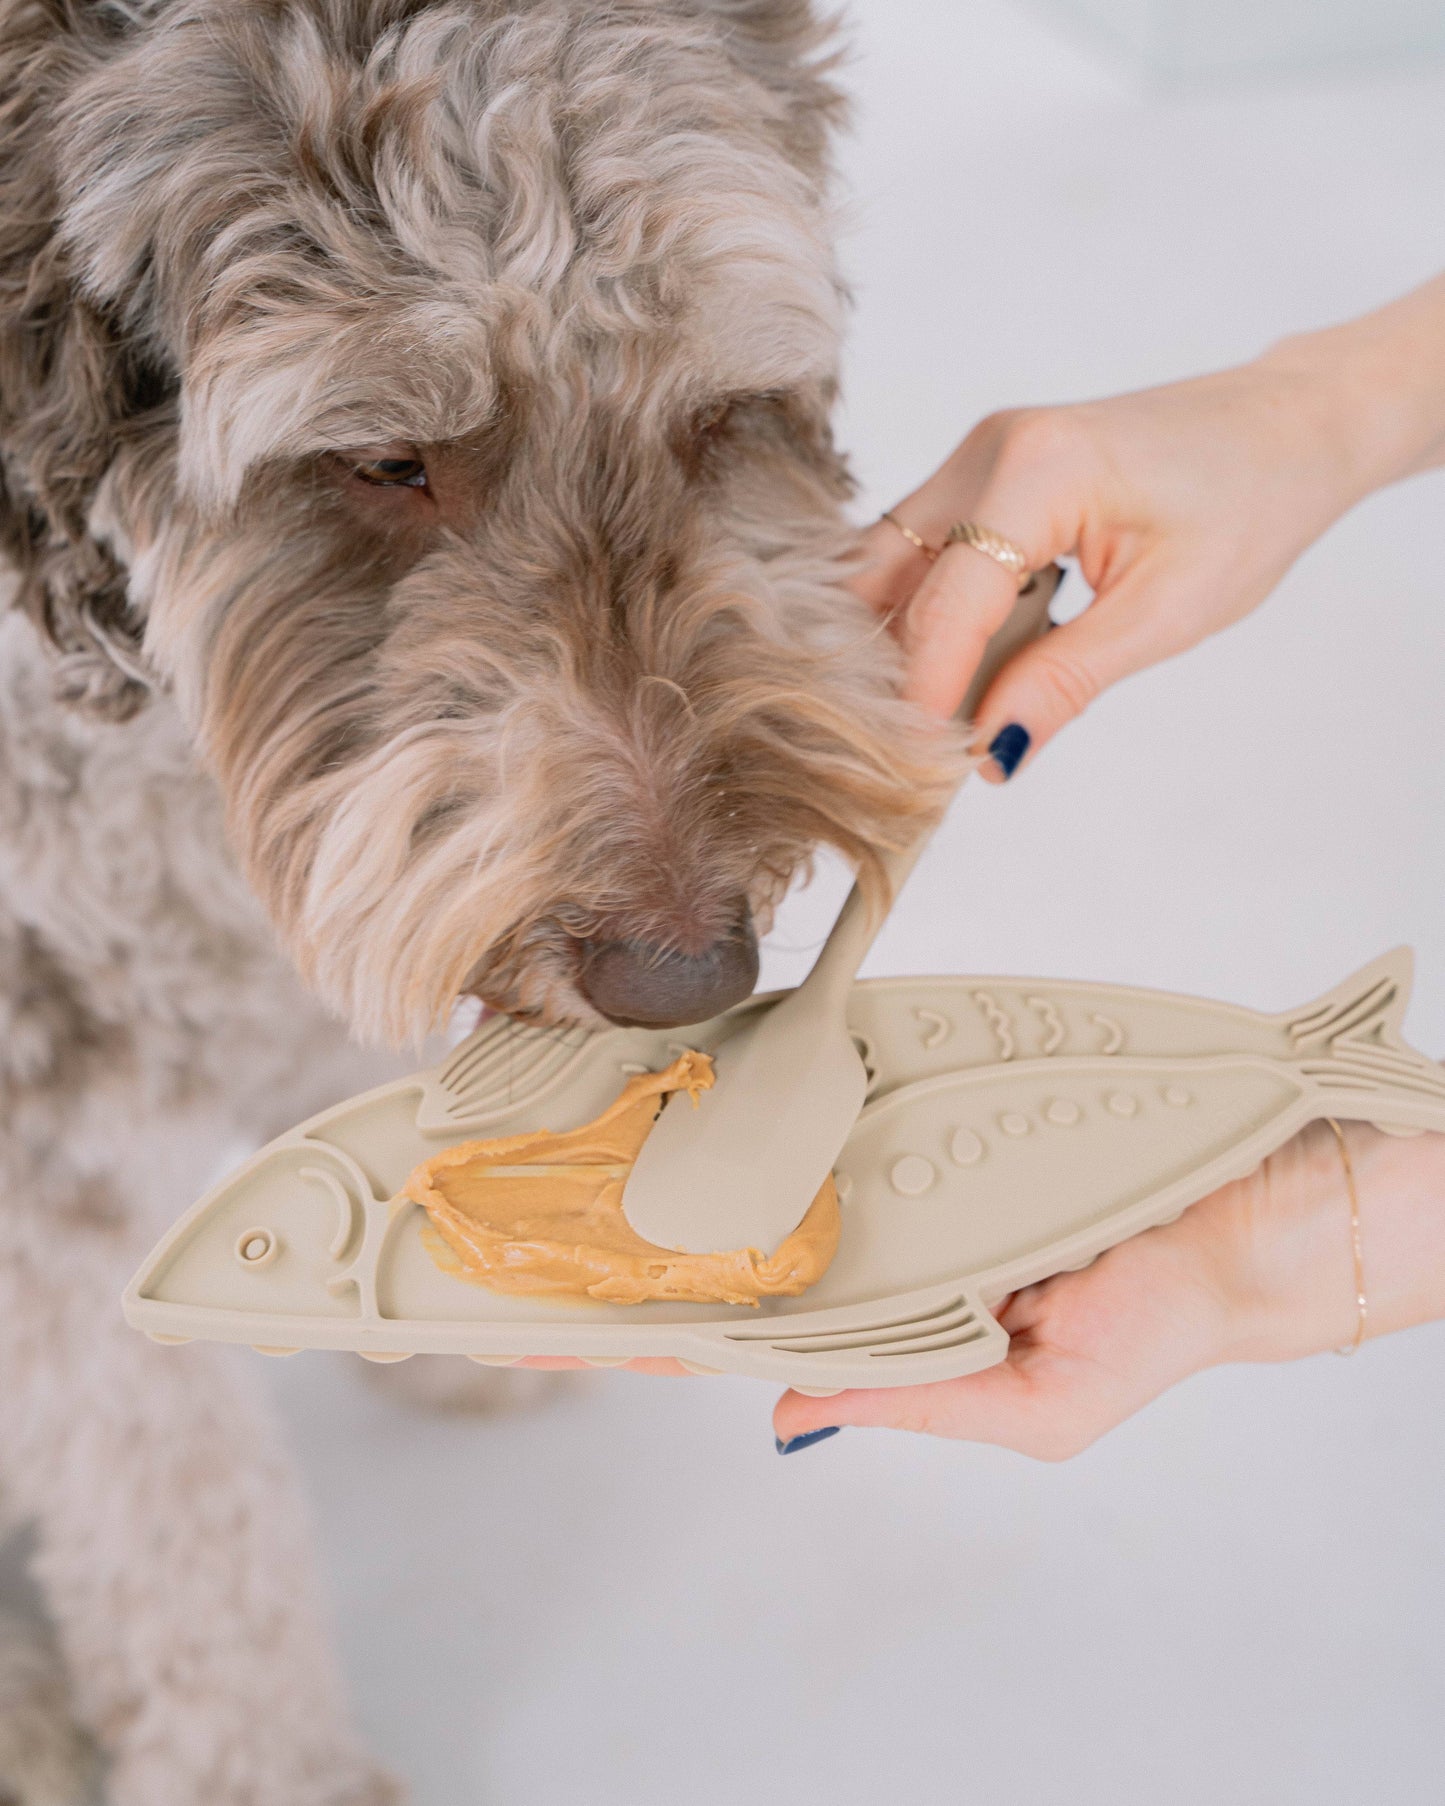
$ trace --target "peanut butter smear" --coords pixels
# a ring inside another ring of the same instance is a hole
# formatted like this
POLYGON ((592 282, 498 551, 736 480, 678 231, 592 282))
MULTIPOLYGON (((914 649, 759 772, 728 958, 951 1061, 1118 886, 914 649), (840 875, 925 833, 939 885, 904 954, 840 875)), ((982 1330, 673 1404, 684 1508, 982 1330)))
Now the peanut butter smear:
POLYGON ((422 1239, 442 1270, 505 1293, 582 1296, 625 1305, 653 1300, 756 1306, 760 1296, 800 1294, 823 1274, 836 1252, 841 1227, 838 1196, 829 1176, 797 1228, 770 1257, 753 1248, 701 1255, 657 1247, 636 1234, 622 1210, 622 1193, 631 1168, 668 1094, 687 1091, 693 1106, 714 1081, 710 1058, 689 1050, 663 1072, 638 1074, 595 1121, 565 1133, 539 1132, 460 1144, 417 1166, 402 1192, 424 1208, 429 1220, 422 1239))

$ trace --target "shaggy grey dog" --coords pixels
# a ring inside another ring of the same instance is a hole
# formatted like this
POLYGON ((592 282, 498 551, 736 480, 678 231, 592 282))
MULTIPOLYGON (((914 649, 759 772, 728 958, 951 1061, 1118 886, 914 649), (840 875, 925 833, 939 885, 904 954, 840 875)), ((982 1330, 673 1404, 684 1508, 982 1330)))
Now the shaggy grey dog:
MULTIPOLYGON (((225 1155, 374 1076, 377 1061, 347 1041, 406 1042, 442 1024, 462 994, 537 1020, 691 1022, 740 997, 756 975, 755 931, 818 842, 836 845, 876 881, 876 856, 935 808, 956 770, 954 746, 897 701, 889 642, 839 584, 851 551, 845 471, 828 435, 842 300, 827 231, 827 133, 839 109, 806 0, 0 0, 0 539, 12 603, 0 629, 0 1487, 8 1520, 29 1524, 77 1715, 103 1751, 115 1806, 331 1806, 393 1797, 351 1738, 325 1649, 293 1487, 264 1422, 215 1350, 158 1351, 123 1329, 115 1301, 136 1255, 225 1155)), ((78 1797, 53 1667, 40 1656, 0 1664, 0 1783, 28 1806, 78 1797)))

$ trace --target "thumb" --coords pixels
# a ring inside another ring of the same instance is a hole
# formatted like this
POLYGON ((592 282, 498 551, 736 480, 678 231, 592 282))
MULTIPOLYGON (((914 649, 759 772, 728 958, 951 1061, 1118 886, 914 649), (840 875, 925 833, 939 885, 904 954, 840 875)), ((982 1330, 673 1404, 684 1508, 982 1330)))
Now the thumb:
POLYGON ((958 1380, 910 1387, 850 1390, 817 1399, 791 1390, 780 1397, 774 1411, 773 1427, 781 1452, 798 1439, 817 1435, 820 1429, 838 1429, 848 1426, 884 1427, 1017 1447, 1026 1434, 1029 1419, 1036 1409, 1026 1375, 1013 1362, 1006 1362, 958 1380))
POLYGON ((986 692, 975 716, 973 742, 978 751, 1000 751, 980 767, 980 774, 997 784, 1012 775, 1025 756, 1030 758, 1112 684, 1182 649, 1164 625, 1168 618, 1143 592, 1154 587, 1156 579, 1130 577, 1096 600, 1076 619, 1056 627, 1013 657, 986 692))

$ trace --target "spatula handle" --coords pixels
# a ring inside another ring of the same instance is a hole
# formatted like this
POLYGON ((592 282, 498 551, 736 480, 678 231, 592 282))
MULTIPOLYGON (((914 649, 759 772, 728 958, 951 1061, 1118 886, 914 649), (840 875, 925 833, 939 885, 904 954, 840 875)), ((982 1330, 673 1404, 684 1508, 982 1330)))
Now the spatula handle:
MULTIPOLYGON (((1035 573, 1021 591, 1012 613, 989 643, 958 711, 958 719, 970 719, 995 675, 1014 654, 1048 630, 1048 607, 1064 575, 1061 566, 1051 565, 1035 573)), ((850 986, 884 921, 871 915, 858 885, 853 885, 806 982, 813 989, 850 986)), ((934 834, 935 822, 909 846, 881 857, 895 899, 934 834)))

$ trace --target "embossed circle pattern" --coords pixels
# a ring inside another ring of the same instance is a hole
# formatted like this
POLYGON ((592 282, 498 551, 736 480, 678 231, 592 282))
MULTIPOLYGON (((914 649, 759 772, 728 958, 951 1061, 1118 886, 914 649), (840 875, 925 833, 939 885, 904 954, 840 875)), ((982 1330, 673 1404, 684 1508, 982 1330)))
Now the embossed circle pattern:
POLYGON ((1174 1084, 1167 1087, 1163 1093, 1165 1101, 1173 1107, 1182 1107, 1188 1105, 1193 1101, 1191 1093, 1182 1085, 1174 1084))
POLYGON ((936 1175, 933 1164, 921 1155, 910 1154, 900 1157, 894 1164, 890 1173, 890 1181, 895 1191, 906 1196, 919 1196, 933 1185, 936 1175))
POLYGON ((953 1136, 950 1145, 950 1156, 957 1165, 965 1167, 974 1165, 984 1157, 985 1145, 980 1137, 973 1131, 966 1128, 959 1128, 953 1136))
POLYGON ((1007 1113, 1000 1118, 1000 1126, 1005 1133, 1013 1137, 1020 1137, 1026 1135, 1030 1132, 1031 1126, 1029 1119, 1020 1113, 1007 1113))
POLYGON ((1078 1104, 1068 1099, 1055 1099, 1047 1106, 1046 1115, 1050 1122, 1062 1126, 1072 1126, 1080 1121, 1082 1113, 1078 1104))
POLYGON ((1137 1098, 1124 1092, 1114 1092, 1106 1099, 1108 1109, 1117 1116, 1127 1118, 1135 1115, 1139 1107, 1137 1098))

